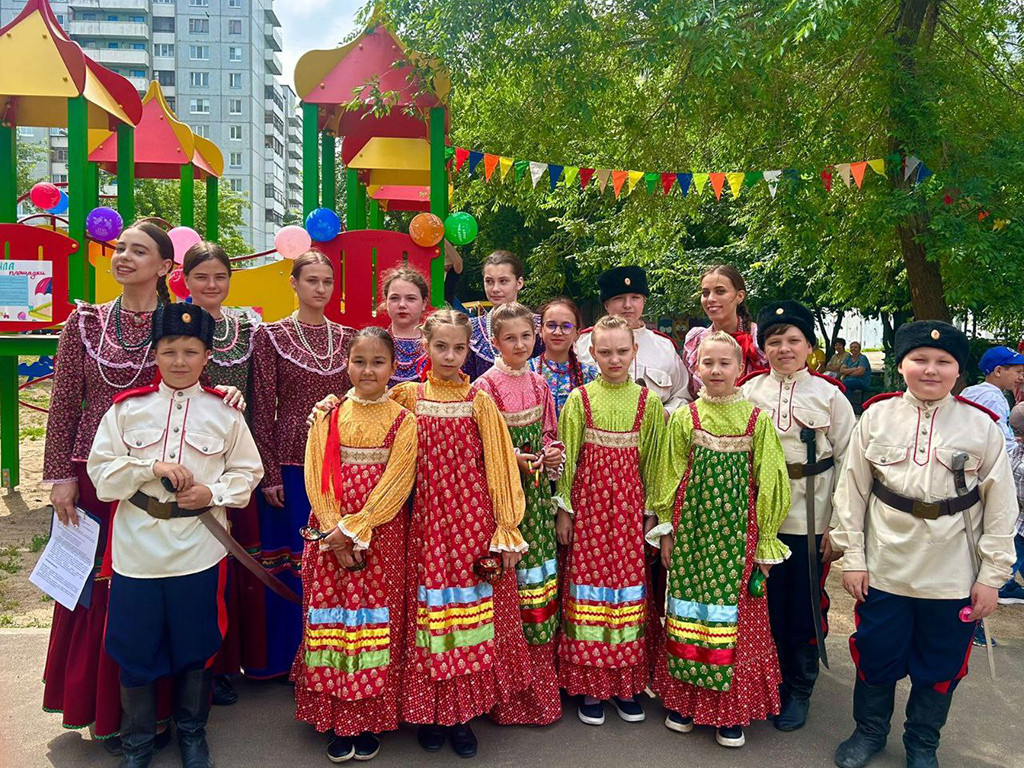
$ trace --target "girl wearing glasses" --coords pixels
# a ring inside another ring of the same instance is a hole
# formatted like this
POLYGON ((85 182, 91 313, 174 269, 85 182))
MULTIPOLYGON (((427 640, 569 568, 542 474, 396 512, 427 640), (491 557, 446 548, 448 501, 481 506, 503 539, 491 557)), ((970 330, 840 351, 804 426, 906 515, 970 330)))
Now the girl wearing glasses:
POLYGON ((540 333, 544 348, 543 352, 529 361, 530 370, 543 376, 553 396, 556 414, 559 415, 571 391, 594 380, 598 373, 596 367, 580 361, 574 349, 574 345, 579 336, 582 319, 579 307, 568 297, 556 297, 540 308, 540 333))

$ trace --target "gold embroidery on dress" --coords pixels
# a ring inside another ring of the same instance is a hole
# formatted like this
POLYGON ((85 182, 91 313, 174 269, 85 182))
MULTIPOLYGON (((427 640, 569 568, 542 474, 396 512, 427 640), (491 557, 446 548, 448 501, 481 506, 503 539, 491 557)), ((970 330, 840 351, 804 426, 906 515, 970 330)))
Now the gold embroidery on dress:
POLYGON ((592 445, 610 448, 633 448, 639 446, 639 432, 611 432, 589 428, 585 430, 585 441, 592 445))
POLYGON ((446 418, 463 418, 472 417, 474 413, 474 401, 459 400, 461 401, 444 402, 428 400, 419 400, 416 404, 416 414, 420 416, 426 416, 446 418))
POLYGON ((694 445, 704 447, 714 451, 727 453, 734 452, 746 452, 751 450, 754 437, 745 435, 737 435, 717 436, 702 430, 695 430, 693 434, 694 445))
POLYGON ((538 405, 524 411, 508 413, 503 414, 507 426, 511 428, 518 427, 524 427, 540 421, 543 415, 543 405, 538 405))
POLYGON ((343 464, 364 466, 370 465, 387 464, 392 449, 380 447, 359 448, 340 446, 341 461, 343 464))

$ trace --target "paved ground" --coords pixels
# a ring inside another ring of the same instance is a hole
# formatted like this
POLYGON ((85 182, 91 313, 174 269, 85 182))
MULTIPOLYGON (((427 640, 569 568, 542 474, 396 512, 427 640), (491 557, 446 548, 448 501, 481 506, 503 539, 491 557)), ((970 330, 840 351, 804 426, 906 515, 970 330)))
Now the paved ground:
MULTIPOLYGON (((660 705, 651 702, 647 722, 627 725, 610 712, 607 724, 599 729, 582 725, 569 706, 561 722, 543 729, 499 728, 480 718, 474 725, 481 742, 479 758, 468 764, 484 768, 551 768, 555 766, 628 766, 639 763, 648 768, 694 765, 728 768, 744 766, 801 768, 830 767, 832 750, 851 730, 850 704, 853 670, 839 633, 830 642, 834 669, 821 675, 810 722, 802 731, 783 735, 767 724, 755 724, 747 730, 747 747, 732 752, 716 745, 711 729, 698 729, 688 735, 673 734, 663 727, 660 705)), ((58 716, 40 711, 42 685, 38 675, 45 653, 47 630, 0 630, 0 768, 116 766, 115 760, 107 756, 81 732, 62 730, 58 716)), ((945 767, 1024 766, 1020 700, 1024 690, 1024 641, 1008 638, 996 651, 1000 681, 991 684, 982 653, 975 657, 972 673, 957 691, 951 723, 947 726, 940 755, 945 767)), ((325 739, 295 720, 290 688, 279 683, 239 683, 240 702, 233 707, 214 710, 209 739, 219 768, 266 766, 329 765, 324 754, 325 739)), ((411 728, 388 737, 375 766, 436 766, 462 764, 448 748, 436 755, 427 755, 417 747, 411 728)), ((895 768, 904 764, 900 735, 906 688, 901 688, 894 720, 895 737, 875 764, 880 768, 895 768)), ((156 759, 154 768, 169 768, 180 765, 173 747, 156 759)))

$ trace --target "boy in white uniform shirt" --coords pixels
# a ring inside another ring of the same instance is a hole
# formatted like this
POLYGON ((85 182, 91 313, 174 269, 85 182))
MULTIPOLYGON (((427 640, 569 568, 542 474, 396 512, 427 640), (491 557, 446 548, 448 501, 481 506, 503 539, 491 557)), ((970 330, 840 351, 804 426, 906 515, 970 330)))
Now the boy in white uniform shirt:
POLYGON ((827 636, 829 599, 824 587, 833 557, 828 531, 832 523, 832 491, 856 421, 852 407, 839 381, 808 370, 807 359, 816 344, 813 316, 807 308, 794 301, 780 301, 764 306, 757 318, 757 342, 769 360, 770 371, 754 372, 740 382, 744 397, 770 415, 784 449, 790 478, 791 507, 777 534, 793 553, 787 560, 773 567, 768 578, 767 595, 772 634, 777 649, 783 681, 780 689, 782 710, 773 723, 778 730, 793 731, 805 725, 811 696, 819 671, 819 636, 822 646, 827 636), (808 443, 814 441, 814 463, 808 463, 808 443), (811 506, 806 498, 808 486, 814 490, 811 506), (808 515, 813 510, 814 519, 808 531, 808 515), (811 555, 814 559, 812 585, 811 555))
POLYGON ((833 546, 843 551, 843 586, 856 600, 857 628, 849 643, 857 671, 854 690, 855 733, 836 750, 835 761, 840 768, 861 768, 886 746, 897 681, 909 675, 912 680, 904 736, 908 768, 938 767, 936 752, 956 685, 966 673, 974 624, 995 610, 998 590, 1008 578, 1014 561, 1013 528, 1018 508, 1005 442, 992 413, 950 393, 968 358, 968 339, 952 325, 936 321, 922 321, 901 326, 896 333, 894 354, 909 391, 878 396, 869 401, 852 437, 834 499, 839 524, 832 534, 833 546), (969 621, 960 613, 970 606, 969 621))
POLYGON ((102 419, 86 467, 101 500, 119 502, 112 522, 112 574, 105 639, 106 651, 120 666, 122 714, 122 768, 145 768, 153 757, 156 726, 155 681, 169 675, 177 676, 174 715, 184 768, 207 768, 212 764, 205 738, 212 682, 211 662, 227 630, 224 597, 227 552, 198 517, 209 514, 223 527, 227 523, 225 507, 244 507, 263 475, 261 459, 242 414, 224 404, 221 394, 198 384, 210 356, 214 321, 206 311, 192 304, 161 305, 152 316, 152 334, 160 383, 120 394, 102 419))

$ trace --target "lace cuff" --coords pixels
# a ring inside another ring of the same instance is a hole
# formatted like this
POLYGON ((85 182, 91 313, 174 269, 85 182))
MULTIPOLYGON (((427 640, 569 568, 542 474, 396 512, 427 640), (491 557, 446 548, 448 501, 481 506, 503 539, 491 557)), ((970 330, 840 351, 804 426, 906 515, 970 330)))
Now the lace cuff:
POLYGON ((557 509, 563 510, 569 514, 574 516, 574 512, 569 503, 560 495, 555 495, 552 500, 555 502, 557 513, 557 509))
POLYGON ((772 537, 759 540, 755 553, 754 559, 756 563, 763 564, 779 564, 786 560, 791 554, 790 549, 776 537, 772 537))
POLYGON ((338 522, 337 526, 341 531, 344 534, 352 540, 356 551, 365 551, 369 547, 372 534, 372 527, 368 524, 365 514, 361 512, 345 516, 338 522))
POLYGON ((646 534, 645 538, 648 544, 656 548, 660 548, 662 537, 666 535, 673 535, 672 522, 665 522, 655 526, 646 534))
POLYGON ((525 552, 529 546, 522 537, 517 528, 509 529, 498 527, 492 538, 490 546, 490 551, 495 552, 525 552))

